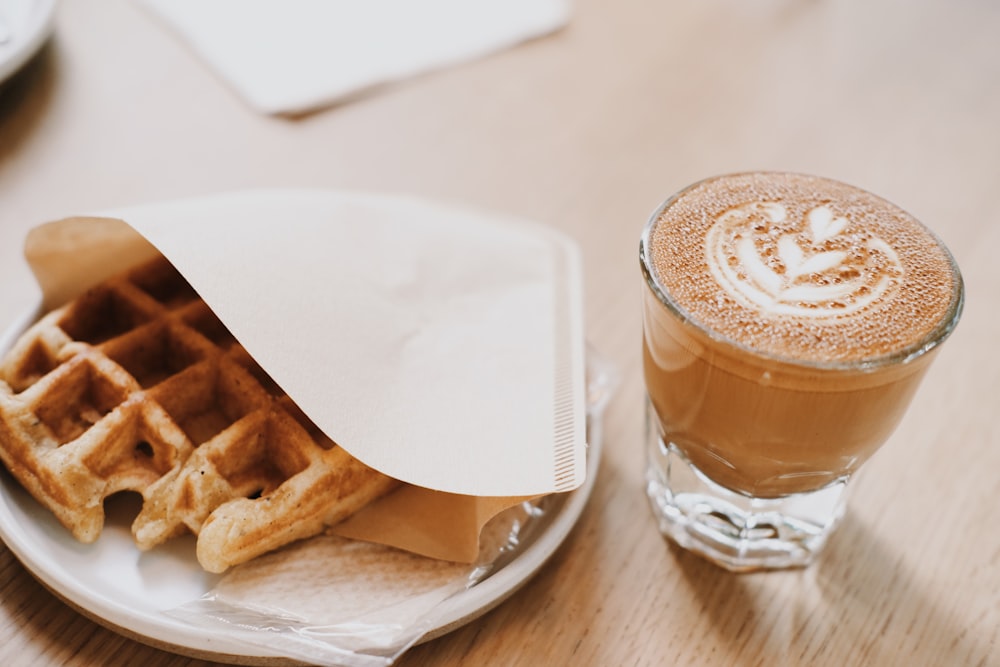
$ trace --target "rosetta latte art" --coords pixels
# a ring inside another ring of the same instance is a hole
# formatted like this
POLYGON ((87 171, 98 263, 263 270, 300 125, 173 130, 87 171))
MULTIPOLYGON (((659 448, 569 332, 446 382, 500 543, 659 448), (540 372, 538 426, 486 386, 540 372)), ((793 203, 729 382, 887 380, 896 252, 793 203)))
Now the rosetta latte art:
POLYGON ((707 264, 714 278, 730 296, 745 306, 768 314, 809 318, 839 318, 865 309, 883 300, 900 284, 903 268, 898 256, 886 242, 868 233, 852 229, 850 219, 837 215, 826 205, 821 204, 807 211, 801 219, 793 219, 784 205, 773 202, 754 202, 731 208, 719 215, 707 235, 705 247, 707 264))

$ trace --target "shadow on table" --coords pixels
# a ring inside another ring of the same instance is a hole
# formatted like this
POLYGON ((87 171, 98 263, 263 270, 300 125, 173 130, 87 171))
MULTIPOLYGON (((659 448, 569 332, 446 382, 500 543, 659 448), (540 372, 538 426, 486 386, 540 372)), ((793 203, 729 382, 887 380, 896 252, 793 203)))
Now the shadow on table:
POLYGON ((807 569, 747 574, 728 573, 669 542, 679 569, 691 592, 701 600, 711 628, 720 635, 718 644, 732 651, 733 657, 747 654, 779 658, 793 664, 835 664, 836 659, 850 657, 862 664, 878 664, 880 657, 894 656, 900 660, 919 659, 922 665, 953 661, 988 662, 992 647, 988 640, 975 636, 945 609, 938 607, 931 591, 908 570, 899 550, 889 548, 868 526, 848 513, 821 558, 807 569), (917 656, 912 645, 923 637, 934 637, 917 656))
POLYGON ((10 78, 0 84, 0 167, 18 151, 24 142, 28 141, 35 126, 40 122, 49 106, 57 83, 58 75, 57 67, 58 45, 50 39, 43 48, 20 70, 10 78))

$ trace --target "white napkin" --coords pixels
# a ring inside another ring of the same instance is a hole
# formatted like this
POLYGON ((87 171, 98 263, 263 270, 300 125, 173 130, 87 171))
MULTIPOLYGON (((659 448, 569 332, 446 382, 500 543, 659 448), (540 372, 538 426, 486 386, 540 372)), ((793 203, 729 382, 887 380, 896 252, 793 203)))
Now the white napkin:
POLYGON ((138 0, 176 32, 220 77, 229 83, 252 107, 269 114, 298 114, 326 106, 372 86, 471 59, 556 30, 568 21, 570 0, 138 0))

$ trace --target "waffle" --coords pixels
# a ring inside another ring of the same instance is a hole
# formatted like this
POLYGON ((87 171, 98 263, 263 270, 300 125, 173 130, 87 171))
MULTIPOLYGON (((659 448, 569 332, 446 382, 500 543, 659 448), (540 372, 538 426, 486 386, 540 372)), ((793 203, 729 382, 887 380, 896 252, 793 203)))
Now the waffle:
POLYGON ((144 551, 186 531, 197 535, 196 555, 203 569, 215 573, 293 541, 317 534, 393 488, 395 481, 363 465, 321 433, 248 354, 168 261, 159 258, 94 287, 66 306, 44 316, 21 336, 0 364, 0 458, 14 477, 81 542, 94 542, 103 530, 105 499, 120 491, 141 493, 143 505, 131 528, 135 543, 144 551))

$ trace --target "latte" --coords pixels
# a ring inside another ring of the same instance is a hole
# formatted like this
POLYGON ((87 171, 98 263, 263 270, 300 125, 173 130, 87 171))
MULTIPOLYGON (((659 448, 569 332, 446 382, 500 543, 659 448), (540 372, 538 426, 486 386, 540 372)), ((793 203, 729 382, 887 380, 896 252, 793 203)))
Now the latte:
POLYGON ((676 449, 711 480, 736 492, 766 499, 815 490, 847 478, 887 439, 900 420, 937 347, 957 324, 962 304, 962 280, 954 260, 938 238, 905 211, 865 191, 827 179, 784 173, 746 173, 705 180, 679 193, 660 209, 647 226, 640 249, 646 284, 644 295, 644 363, 646 386, 663 445, 676 449))

